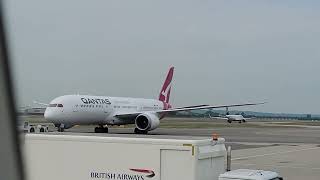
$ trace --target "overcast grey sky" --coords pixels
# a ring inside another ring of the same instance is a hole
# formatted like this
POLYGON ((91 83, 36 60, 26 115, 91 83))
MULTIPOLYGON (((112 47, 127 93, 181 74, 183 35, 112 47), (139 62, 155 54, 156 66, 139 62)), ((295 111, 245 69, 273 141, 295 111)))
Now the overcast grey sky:
POLYGON ((268 101, 267 105, 238 109, 269 112, 310 113, 320 114, 320 85, 319 81, 320 55, 320 5, 319 1, 277 0, 255 1, 223 0, 219 1, 211 0, 192 1, 186 0, 163 0, 159 1, 141 0, 67 0, 30 0, 26 1, 6 0, 7 18, 16 88, 20 105, 32 104, 33 100, 47 102, 60 95, 77 93, 86 94, 151 98, 157 98, 163 81, 170 65, 175 66, 174 83, 171 96, 172 104, 178 106, 208 103, 215 104, 241 103, 245 102, 268 101))

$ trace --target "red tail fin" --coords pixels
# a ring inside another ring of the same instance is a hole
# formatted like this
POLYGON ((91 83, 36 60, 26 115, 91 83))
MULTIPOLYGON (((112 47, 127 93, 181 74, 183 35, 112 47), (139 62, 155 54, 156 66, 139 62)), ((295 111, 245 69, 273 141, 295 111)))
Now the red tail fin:
POLYGON ((171 67, 167 75, 166 79, 160 92, 159 99, 159 100, 164 102, 169 103, 170 94, 171 90, 171 84, 173 76, 174 71, 174 67, 171 67))

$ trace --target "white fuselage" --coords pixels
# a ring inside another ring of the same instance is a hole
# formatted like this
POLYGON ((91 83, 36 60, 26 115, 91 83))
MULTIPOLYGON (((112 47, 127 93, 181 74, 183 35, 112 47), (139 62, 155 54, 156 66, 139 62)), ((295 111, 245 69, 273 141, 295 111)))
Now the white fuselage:
POLYGON ((227 115, 225 116, 229 119, 227 120, 236 121, 242 121, 246 119, 241 115, 227 115))
POLYGON ((161 110, 165 109, 165 105, 162 101, 151 99, 132 98, 114 97, 99 96, 79 95, 64 95, 66 96, 61 96, 51 101, 49 106, 47 107, 44 115, 45 119, 55 124, 77 125, 84 124, 99 124, 103 125, 106 124, 110 125, 133 124, 135 120, 131 118, 125 119, 120 119, 114 116, 117 114, 140 112, 154 111, 161 110))

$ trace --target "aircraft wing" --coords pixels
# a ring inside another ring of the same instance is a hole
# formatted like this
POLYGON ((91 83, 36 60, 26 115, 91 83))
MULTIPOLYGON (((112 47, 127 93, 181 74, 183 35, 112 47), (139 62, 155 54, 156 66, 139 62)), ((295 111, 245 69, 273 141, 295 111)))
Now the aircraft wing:
POLYGON ((264 104, 266 103, 264 102, 260 103, 250 103, 240 104, 224 105, 216 105, 200 106, 192 107, 192 106, 184 108, 175 108, 164 110, 159 110, 155 112, 159 113, 170 112, 189 111, 191 110, 208 109, 213 109, 222 108, 233 107, 250 106, 264 104))
POLYGON ((178 107, 177 107, 173 109, 178 109, 191 108, 195 108, 199 107, 210 106, 208 105, 196 105, 192 106, 178 107))
POLYGON ((164 113, 173 112, 186 111, 202 109, 213 109, 230 107, 234 107, 249 106, 264 104, 266 103, 264 102, 262 103, 249 103, 241 104, 223 105, 201 105, 182 107, 174 108, 165 110, 149 111, 138 112, 124 113, 119 113, 114 115, 115 117, 122 118, 134 118, 139 115, 143 113, 156 113, 160 114, 164 113))
POLYGON ((145 113, 143 112, 133 112, 131 113, 119 113, 114 115, 114 117, 116 117, 122 119, 133 119, 137 117, 139 115, 145 113))

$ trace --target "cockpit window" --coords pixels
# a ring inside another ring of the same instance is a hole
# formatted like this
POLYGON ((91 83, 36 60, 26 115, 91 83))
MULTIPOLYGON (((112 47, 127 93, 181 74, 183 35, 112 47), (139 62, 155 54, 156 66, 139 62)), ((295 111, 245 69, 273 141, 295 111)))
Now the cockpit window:
POLYGON ((63 107, 63 104, 49 104, 48 108, 49 107, 63 107))

